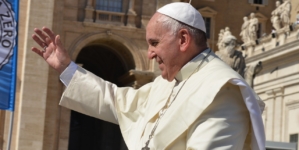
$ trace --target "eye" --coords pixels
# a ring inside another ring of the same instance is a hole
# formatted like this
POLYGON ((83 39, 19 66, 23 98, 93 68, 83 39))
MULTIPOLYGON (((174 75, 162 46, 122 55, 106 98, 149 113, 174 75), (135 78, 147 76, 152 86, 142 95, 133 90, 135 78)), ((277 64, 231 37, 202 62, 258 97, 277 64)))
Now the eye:
POLYGON ((155 47, 156 46, 158 45, 158 42, 151 42, 151 45, 155 47))

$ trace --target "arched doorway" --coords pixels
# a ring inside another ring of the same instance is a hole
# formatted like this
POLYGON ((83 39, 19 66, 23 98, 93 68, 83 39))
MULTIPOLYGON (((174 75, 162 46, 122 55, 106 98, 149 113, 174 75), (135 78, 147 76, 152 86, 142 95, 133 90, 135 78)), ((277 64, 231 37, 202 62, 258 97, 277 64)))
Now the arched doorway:
MULTIPOLYGON (((125 150, 127 149, 122 138, 120 131, 119 126, 114 124, 91 117, 82 114, 74 111, 72 111, 71 114, 70 132, 69 139, 69 150, 125 150)), ((75 62, 82 65, 82 67, 88 70, 98 76, 110 82, 114 83, 119 86, 124 86, 118 79, 127 72, 131 69, 134 69, 134 65, 132 57, 125 48, 121 44, 116 42, 110 43, 106 41, 97 41, 85 47, 81 50, 75 62), (108 45, 106 44, 113 45, 113 47, 106 46, 108 45)))

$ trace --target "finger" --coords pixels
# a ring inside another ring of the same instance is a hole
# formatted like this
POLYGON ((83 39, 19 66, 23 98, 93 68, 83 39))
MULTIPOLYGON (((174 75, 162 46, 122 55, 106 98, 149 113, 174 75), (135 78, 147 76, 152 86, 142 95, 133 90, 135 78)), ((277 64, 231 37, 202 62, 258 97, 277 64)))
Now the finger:
POLYGON ((50 54, 51 56, 52 50, 48 48, 43 50, 41 50, 35 47, 30 48, 33 50, 31 51, 33 51, 42 57, 43 57, 46 61, 48 57, 49 59, 50 54))
POLYGON ((37 35, 33 34, 32 37, 34 40, 40 47, 44 48, 46 45, 47 47, 46 43, 43 42, 37 35))
POLYGON ((53 31, 46 27, 43 27, 42 30, 47 33, 51 40, 55 43, 55 35, 53 31))
POLYGON ((37 35, 41 38, 41 40, 45 41, 45 42, 47 45, 51 43, 47 43, 46 40, 47 36, 48 37, 44 32, 43 33, 40 29, 36 28, 34 30, 37 35))
POLYGON ((64 48, 60 38, 60 35, 57 35, 55 39, 55 42, 57 46, 60 51, 64 50, 64 48))
MULTIPOLYGON (((46 43, 50 43, 53 41, 48 37, 45 39, 46 43)), ((49 46, 51 44, 47 45, 49 46)), ((53 42, 55 42, 54 40, 53 42)))
POLYGON ((37 47, 32 47, 31 50, 40 56, 43 57, 43 52, 36 48, 37 47))

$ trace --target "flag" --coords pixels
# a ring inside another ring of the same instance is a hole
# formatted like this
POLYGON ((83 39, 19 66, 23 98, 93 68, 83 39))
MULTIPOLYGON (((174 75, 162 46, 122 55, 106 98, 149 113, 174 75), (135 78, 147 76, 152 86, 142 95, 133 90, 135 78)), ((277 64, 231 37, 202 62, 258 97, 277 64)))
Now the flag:
POLYGON ((19 0, 0 0, 0 109, 14 111, 15 95, 16 84, 17 64, 17 33, 18 27, 17 23, 18 23, 19 0))

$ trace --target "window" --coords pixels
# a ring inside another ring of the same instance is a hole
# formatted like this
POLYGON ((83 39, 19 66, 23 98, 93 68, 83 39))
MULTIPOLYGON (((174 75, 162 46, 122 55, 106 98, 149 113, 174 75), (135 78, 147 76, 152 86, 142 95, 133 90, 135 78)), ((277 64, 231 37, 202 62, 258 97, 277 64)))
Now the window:
POLYGON ((268 4, 268 0, 248 0, 249 3, 255 5, 267 5, 268 4))
POLYGON ((291 134, 290 137, 290 143, 298 143, 298 134, 291 134))
POLYGON ((206 33, 207 39, 210 39, 210 35, 211 25, 211 18, 207 17, 203 17, 203 18, 205 22, 206 29, 206 33))
POLYGON ((263 4, 263 0, 254 0, 254 4, 263 4))
POLYGON ((258 28, 257 32, 256 36, 257 34, 257 39, 261 38, 262 34, 262 24, 260 23, 258 23, 258 28))
MULTIPOLYGON (((255 13, 255 16, 258 20, 258 28, 257 32, 256 36, 257 34, 257 39, 258 39, 264 36, 266 31, 266 24, 267 20, 268 20, 266 16, 258 12, 259 13, 255 13)), ((250 17, 251 16, 247 17, 250 18, 250 17)))
POLYGON ((96 0, 96 9, 99 10, 109 11, 118 12, 122 12, 122 0, 96 0))
POLYGON ((215 20, 217 13, 218 12, 209 7, 206 7, 202 8, 198 9, 198 10, 202 16, 204 21, 205 21, 206 30, 206 34, 208 46, 212 49, 215 49, 216 44, 214 43, 215 39, 215 20))

